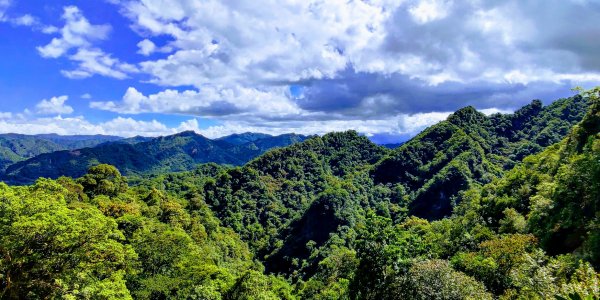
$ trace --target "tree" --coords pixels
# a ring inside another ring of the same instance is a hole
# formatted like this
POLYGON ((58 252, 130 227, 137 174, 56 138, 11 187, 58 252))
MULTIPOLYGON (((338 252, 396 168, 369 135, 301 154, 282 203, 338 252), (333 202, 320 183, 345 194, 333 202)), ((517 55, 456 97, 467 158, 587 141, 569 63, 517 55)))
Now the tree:
POLYGON ((103 215, 97 208, 85 204, 71 209, 64 200, 69 191, 51 180, 41 179, 34 186, 11 188, 0 182, 0 256, 0 298, 18 299, 79 297, 86 298, 126 299, 131 297, 125 285, 124 276, 137 257, 131 247, 123 244, 124 237, 118 229, 115 221, 103 215))
POLYGON ((92 198, 98 195, 104 195, 112 197, 127 190, 128 187, 126 178, 121 175, 117 168, 113 166, 105 164, 100 164, 90 168, 85 175, 77 180, 78 183, 82 185, 86 194, 91 198, 92 198))

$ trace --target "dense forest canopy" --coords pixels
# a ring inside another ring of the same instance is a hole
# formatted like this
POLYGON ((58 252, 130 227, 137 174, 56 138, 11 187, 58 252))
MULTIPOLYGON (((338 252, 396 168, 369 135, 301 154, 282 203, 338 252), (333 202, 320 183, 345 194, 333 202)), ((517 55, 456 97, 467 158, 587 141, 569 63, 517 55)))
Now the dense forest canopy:
MULTIPOLYGON (((512 114, 485 115, 468 106, 393 150, 376 145, 354 131, 330 133, 266 152, 243 165, 193 164, 193 170, 182 172, 165 172, 167 163, 142 177, 129 180, 114 166, 99 163, 76 178, 38 179, 34 184, 25 186, 0 185, 0 298, 13 299, 77 298, 92 299, 548 299, 600 299, 600 213, 600 87, 544 106, 537 100, 512 114)), ((254 136, 236 136, 228 143, 234 147, 251 142, 260 149, 254 136)), ((186 134, 167 144, 188 145, 196 137, 186 134)), ((159 151, 166 160, 178 157, 173 147, 159 151)))

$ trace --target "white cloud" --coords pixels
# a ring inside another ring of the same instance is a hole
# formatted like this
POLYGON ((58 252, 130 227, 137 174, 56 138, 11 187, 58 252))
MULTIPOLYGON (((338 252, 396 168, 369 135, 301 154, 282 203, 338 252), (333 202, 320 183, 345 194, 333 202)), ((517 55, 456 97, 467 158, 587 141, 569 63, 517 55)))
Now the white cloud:
POLYGON ((30 26, 34 25, 38 23, 37 19, 32 16, 33 15, 26 14, 19 17, 11 19, 10 22, 15 25, 22 26, 30 26))
POLYGON ((216 1, 173 1, 166 5, 156 2, 141 2, 133 1, 125 3, 125 10, 137 27, 154 35, 170 34, 175 40, 169 45, 178 51, 165 59, 141 63, 142 69, 155 77, 153 82, 169 85, 191 84, 198 86, 210 82, 221 84, 237 80, 256 82, 332 77, 350 62, 343 53, 350 54, 376 43, 384 37, 381 25, 387 14, 379 4, 362 1, 349 2, 340 0, 317 3, 311 2, 231 3, 216 1))
MULTIPOLYGON (((260 122, 255 119, 239 118, 230 118, 217 125, 203 127, 198 119, 192 118, 182 122, 177 126, 170 127, 156 120, 146 121, 137 120, 133 118, 120 116, 108 121, 96 123, 91 123, 82 116, 74 117, 39 117, 27 112, 23 114, 0 113, 0 132, 11 132, 27 134, 52 133, 65 134, 104 134, 128 137, 137 135, 148 136, 168 135, 183 131, 191 130, 211 138, 215 138, 230 134, 249 131, 266 133, 275 135, 292 132, 305 135, 317 134, 321 135, 334 131, 344 131, 353 129, 368 136, 383 134, 394 136, 413 136, 427 127, 446 119, 450 112, 437 112, 410 114, 404 114, 371 120, 319 119, 312 114, 305 112, 290 118, 272 119, 260 122)), ((65 107, 66 96, 61 96, 42 101, 36 109, 45 108, 47 112, 58 113, 62 110, 66 113, 65 107)), ((495 108, 480 110, 487 114, 505 111, 495 108)))
MULTIPOLYGON (((591 40, 600 12, 580 3, 566 1, 552 4, 540 0, 524 3, 520 1, 381 0, 377 1, 255 1, 251 3, 236 1, 203 1, 175 0, 166 5, 161 1, 132 1, 120 2, 124 13, 132 20, 134 28, 151 36, 169 35, 173 40, 169 45, 175 50, 174 54, 162 59, 146 61, 140 64, 143 71, 152 75, 155 83, 172 86, 189 85, 200 87, 206 83, 225 85, 233 83, 251 86, 258 84, 338 77, 349 65, 356 72, 400 74, 435 85, 453 81, 467 84, 482 80, 499 83, 528 84, 522 77, 511 76, 516 70, 528 75, 537 74, 536 81, 558 81, 572 74, 581 74, 582 61, 591 60, 597 67, 585 77, 599 78, 600 62, 595 52, 583 47, 587 44, 593 49, 600 46, 600 42, 591 40), (575 18, 585 26, 584 28, 570 21, 575 18)), ((147 39, 139 44, 141 54, 152 53, 155 45, 147 39)))
MULTIPOLYGON (((361 1, 332 0, 328 1, 256 1, 180 0, 164 1, 130 0, 112 2, 132 22, 131 27, 141 36, 136 51, 147 58, 139 64, 128 64, 100 49, 98 43, 107 39, 111 26, 91 24, 76 7, 65 7, 63 28, 44 26, 44 32, 59 35, 38 51, 45 57, 66 57, 77 65, 74 69, 61 71, 68 78, 84 78, 95 74, 120 79, 142 74, 151 83, 164 87, 164 91, 148 94, 131 87, 121 99, 91 102, 91 107, 125 114, 164 113, 217 118, 222 124, 204 130, 215 134, 235 129, 274 132, 294 131, 311 133, 354 128, 369 134, 380 132, 402 133, 413 132, 463 106, 497 107, 484 112, 490 113, 520 106, 534 97, 552 100, 564 95, 570 86, 600 81, 600 40, 596 38, 600 13, 587 1, 507 1, 385 0, 361 1), (289 86, 302 90, 293 95, 289 86), (157 46, 153 41, 169 41, 157 46)), ((195 129, 195 120, 184 125, 195 129)))
POLYGON ((156 45, 151 41, 147 39, 145 39, 141 41, 136 45, 139 47, 138 53, 142 55, 147 56, 154 52, 156 49, 156 45))
POLYGON ((51 42, 44 46, 37 47, 38 52, 44 57, 52 58, 56 58, 65 54, 69 49, 73 48, 86 47, 91 46, 93 41, 106 39, 111 28, 109 25, 93 25, 85 18, 80 10, 74 6, 68 6, 64 8, 64 12, 61 18, 65 21, 65 25, 60 29, 61 37, 53 38, 51 42))
POLYGON ((352 129, 368 136, 383 133, 393 135, 414 135, 427 127, 446 119, 450 112, 434 112, 430 113, 423 113, 411 115, 403 114, 396 116, 383 119, 371 120, 311 120, 305 121, 301 120, 289 121, 274 121, 263 123, 257 123, 231 120, 219 125, 211 126, 205 129, 196 130, 207 137, 214 138, 240 132, 258 132, 272 134, 274 135, 292 132, 305 135, 317 134, 321 135, 334 131, 344 131, 352 129))
POLYGON ((88 93, 85 93, 81 95, 80 98, 85 99, 91 99, 92 97, 92 95, 88 93))
POLYGON ((180 126, 172 128, 167 126, 162 123, 155 120, 149 121, 142 121, 129 118, 118 117, 105 122, 95 123, 91 123, 82 116, 74 117, 65 117, 59 116, 53 117, 27 118, 27 116, 19 115, 9 120, 0 118, 0 133, 11 133, 32 134, 55 133, 65 135, 97 134, 112 135, 127 137, 138 135, 151 136, 170 135, 185 130, 191 130, 198 129, 193 127, 194 119, 182 123, 180 126))
POLYGON ((129 136, 133 133, 138 133, 134 135, 155 136, 174 133, 174 131, 169 128, 165 125, 155 120, 149 121, 139 121, 129 118, 118 117, 114 119, 104 123, 99 124, 99 125, 103 132, 109 132, 112 134, 120 136, 129 136))
POLYGON ((64 96, 53 97, 49 99, 44 99, 36 105, 36 113, 41 114, 47 115, 54 114, 62 115, 60 114, 70 114, 74 111, 71 106, 64 104, 68 100, 68 96, 62 95, 64 96))
POLYGON ((117 59, 111 57, 111 55, 105 53, 99 49, 92 49, 80 48, 76 53, 70 56, 70 59, 79 63, 78 68, 74 70, 66 71, 67 70, 60 71, 63 75, 69 78, 74 79, 86 78, 96 74, 108 77, 112 77, 118 79, 123 79, 128 77, 127 73, 133 73, 137 72, 136 67, 130 64, 122 63, 117 59))
POLYGON ((399 122, 400 133, 405 134, 415 134, 421 131, 427 127, 446 119, 452 112, 431 112, 429 113, 419 113, 411 115, 405 115, 400 118, 399 122))
POLYGON ((424 0, 417 3, 409 8, 408 10, 413 18, 419 23, 422 24, 436 20, 446 17, 451 6, 451 1, 428 0, 424 0))
POLYGON ((500 113, 502 114, 506 114, 513 113, 513 110, 505 109, 491 108, 487 108, 489 109, 484 109, 478 110, 488 116, 494 114, 500 113))
POLYGON ((357 1, 336 0, 326 1, 216 1, 173 0, 167 5, 162 1, 132 1, 114 1, 132 23, 132 28, 144 38, 138 45, 138 53, 147 56, 166 47, 173 51, 170 55, 144 61, 136 65, 141 73, 151 76, 150 82, 165 87, 194 86, 186 91, 170 89, 148 96, 131 88, 120 101, 93 102, 94 108, 127 113, 169 113, 218 118, 223 121, 242 120, 251 125, 282 120, 332 120, 339 121, 382 120, 395 116, 435 111, 452 111, 467 105, 494 106, 504 109, 517 107, 529 101, 542 86, 552 85, 556 96, 558 90, 575 83, 600 81, 600 60, 594 50, 600 47, 598 40, 588 38, 594 35, 599 12, 584 9, 585 3, 560 2, 550 5, 540 0, 525 3, 516 0, 506 1, 391 0, 357 1), (151 41, 155 37, 170 41, 161 49, 151 41), (303 94, 291 96, 289 85, 300 87, 303 94), (576 18, 584 24, 583 28, 570 21, 576 18))
POLYGON ((282 116, 301 113, 300 109, 284 94, 284 88, 273 88, 269 90, 262 90, 254 88, 233 87, 229 88, 221 88, 213 86, 205 86, 199 90, 186 90, 181 92, 169 89, 155 94, 145 95, 132 87, 128 88, 120 102, 92 102, 91 107, 115 112, 131 114, 144 113, 162 113, 185 114, 214 117, 216 116, 231 117, 238 115, 250 114, 255 117, 262 116, 282 116))
POLYGON ((60 29, 54 26, 45 26, 42 28, 42 32, 46 34, 50 34, 57 33, 60 29))
POLYGON ((66 56, 72 61, 76 63, 77 67, 72 70, 62 70, 61 73, 68 78, 77 79, 90 77, 96 74, 117 79, 123 79, 128 77, 127 73, 133 73, 137 72, 137 68, 133 65, 122 62, 94 46, 95 42, 107 39, 111 29, 111 25, 96 25, 92 24, 86 19, 81 11, 76 6, 66 6, 64 10, 62 17, 66 24, 60 29, 53 26, 44 26, 41 31, 48 34, 60 33, 60 37, 54 37, 48 45, 36 47, 41 57, 50 58, 55 58, 66 56))

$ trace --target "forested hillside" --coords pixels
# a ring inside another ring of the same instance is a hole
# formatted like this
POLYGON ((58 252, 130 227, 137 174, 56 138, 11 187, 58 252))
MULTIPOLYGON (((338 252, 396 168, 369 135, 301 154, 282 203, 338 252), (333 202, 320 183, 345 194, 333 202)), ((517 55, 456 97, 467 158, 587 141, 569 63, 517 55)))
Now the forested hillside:
POLYGON ((128 187, 124 177, 112 166, 100 165, 90 169, 86 175, 75 181, 64 176, 56 180, 39 179, 33 186, 13 187, 0 183, 1 204, 0 209, 0 222, 2 262, 0 266, 0 298, 7 299, 81 298, 86 299, 158 299, 163 298, 236 299, 248 295, 266 299, 291 298, 291 288, 287 282, 278 277, 263 275, 260 263, 253 261, 251 252, 234 231, 224 227, 200 198, 190 201, 166 195, 162 192, 128 187))
MULTIPOLYGON (((354 131, 331 133, 267 152, 238 167, 212 163, 196 165, 199 161, 188 161, 193 171, 168 173, 170 162, 187 162, 187 152, 171 151, 169 145, 192 145, 188 148, 206 152, 214 145, 191 133, 179 134, 176 139, 142 146, 164 155, 155 172, 129 185, 116 168, 104 164, 91 168, 77 179, 62 177, 56 180, 40 179, 32 186, 12 187, 0 183, 0 230, 1 234, 0 294, 4 299, 63 297, 86 298, 189 299, 600 299, 600 189, 600 88, 543 107, 538 100, 512 114, 486 116, 467 106, 395 149, 378 146, 354 131)), ((244 136, 234 139, 243 144, 244 136)))
POLYGON ((496 114, 488 117, 471 107, 464 108, 454 113, 445 121, 431 127, 397 149, 376 165, 372 172, 375 182, 388 185, 401 184, 410 198, 410 214, 429 219, 436 219, 450 214, 452 199, 458 192, 478 183, 487 183, 512 167, 526 156, 540 151, 545 147, 560 141, 574 124, 581 120, 587 108, 586 100, 579 95, 571 98, 557 100, 545 108, 538 99, 511 114, 496 114))
POLYGON ((42 154, 62 150, 76 149, 86 147, 92 147, 102 143, 119 140, 121 137, 97 135, 88 136, 84 135, 80 136, 62 136, 54 134, 26 135, 18 134, 0 134, 0 173, 4 171, 8 166, 17 162, 42 154))
POLYGON ((34 182, 38 177, 55 178, 62 176, 78 177, 83 175, 89 167, 102 163, 114 165, 124 174, 133 175, 191 170, 199 163, 213 162, 221 164, 241 165, 271 148, 286 146, 304 140, 305 136, 291 134, 276 136, 262 136, 255 140, 240 144, 233 144, 223 140, 211 140, 192 131, 188 131, 173 135, 155 138, 136 137, 98 145, 94 147, 60 151, 42 154, 29 159, 10 165, 0 177, 4 181, 17 184, 25 184, 34 182))

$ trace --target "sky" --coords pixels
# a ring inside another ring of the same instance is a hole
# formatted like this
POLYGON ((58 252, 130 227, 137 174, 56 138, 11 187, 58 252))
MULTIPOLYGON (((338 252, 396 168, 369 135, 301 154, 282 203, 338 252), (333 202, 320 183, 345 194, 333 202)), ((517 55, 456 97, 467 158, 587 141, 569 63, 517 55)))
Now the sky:
POLYGON ((537 98, 547 104, 556 99, 573 95, 573 86, 592 87, 600 83, 600 0, 454 1, 436 0, 265 0, 242 1, 166 0, 44 1, 0 0, 0 132, 78 134, 104 134, 124 136, 156 136, 191 130, 212 138, 239 132, 322 134, 327 132, 354 129, 378 142, 398 142, 447 117, 453 111, 470 104, 485 113, 510 112, 537 98))

